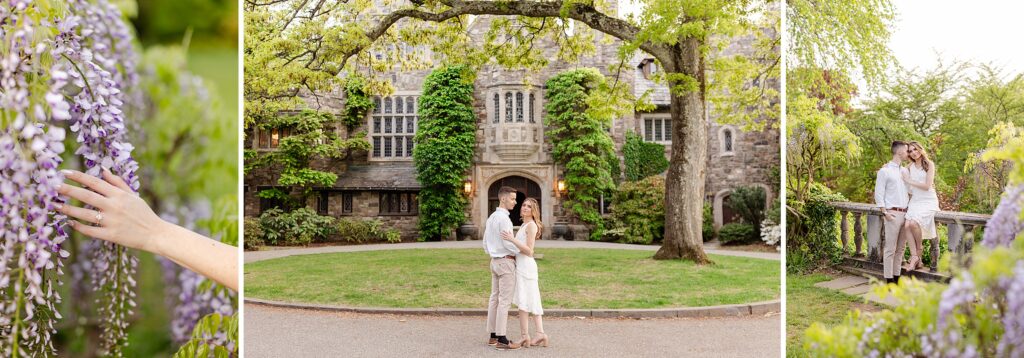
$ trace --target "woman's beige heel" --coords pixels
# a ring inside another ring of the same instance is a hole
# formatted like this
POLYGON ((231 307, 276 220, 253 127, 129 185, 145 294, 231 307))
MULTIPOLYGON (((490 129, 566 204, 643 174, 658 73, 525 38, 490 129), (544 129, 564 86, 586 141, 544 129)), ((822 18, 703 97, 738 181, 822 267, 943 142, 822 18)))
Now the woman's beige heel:
POLYGON ((542 332, 537 332, 537 334, 541 337, 539 337, 535 340, 531 342, 530 341, 530 345, 537 346, 541 345, 544 347, 548 347, 549 343, 549 337, 545 334, 542 332))
POLYGON ((524 348, 528 348, 532 345, 531 342, 530 336, 526 333, 522 333, 522 338, 520 342, 519 341, 520 346, 524 348))

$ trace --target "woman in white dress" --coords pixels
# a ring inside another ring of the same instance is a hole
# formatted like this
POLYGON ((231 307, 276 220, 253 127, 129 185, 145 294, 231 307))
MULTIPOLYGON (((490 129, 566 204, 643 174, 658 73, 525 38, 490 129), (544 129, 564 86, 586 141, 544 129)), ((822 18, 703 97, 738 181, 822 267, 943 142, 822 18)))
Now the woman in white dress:
POLYGON ((501 235, 503 239, 510 241, 518 247, 520 251, 516 256, 516 292, 512 302, 517 306, 522 334, 521 346, 526 347, 539 345, 548 346, 548 337, 544 332, 542 318, 543 314, 538 279, 538 269, 535 259, 533 258, 535 241, 542 235, 543 225, 540 220, 541 214, 538 202, 532 198, 527 198, 521 206, 520 213, 523 223, 514 238, 507 234, 501 235), (533 314, 537 339, 531 341, 529 333, 529 317, 533 314))
POLYGON ((924 266, 921 261, 923 250, 923 240, 930 240, 937 239, 934 217, 939 210, 938 199, 934 187, 935 165, 928 157, 922 145, 917 142, 909 142, 908 152, 911 162, 906 169, 902 171, 903 179, 909 187, 911 196, 905 217, 902 235, 906 237, 911 250, 911 257, 908 263, 904 266, 904 270, 913 270, 924 266))

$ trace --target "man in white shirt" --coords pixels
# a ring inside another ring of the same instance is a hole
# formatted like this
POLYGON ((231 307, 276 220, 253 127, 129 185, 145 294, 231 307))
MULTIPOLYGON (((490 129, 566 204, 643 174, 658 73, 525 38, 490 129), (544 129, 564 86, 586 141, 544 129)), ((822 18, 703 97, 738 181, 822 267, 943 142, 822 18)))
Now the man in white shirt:
POLYGON ((884 165, 877 173, 874 194, 876 204, 883 212, 884 224, 883 275, 887 283, 898 283, 901 272, 901 264, 906 243, 906 239, 900 235, 909 201, 909 193, 901 173, 901 163, 907 159, 907 143, 900 141, 895 141, 891 143, 892 160, 884 165))
POLYGON ((499 206, 486 221, 483 238, 483 246, 485 251, 491 258, 490 262, 491 276, 491 291, 488 308, 487 328, 490 333, 488 344, 499 350, 512 350, 520 348, 517 343, 511 342, 506 338, 508 314, 515 292, 516 280, 515 275, 516 269, 515 255, 520 251, 514 244, 501 238, 503 232, 512 233, 513 226, 509 216, 510 210, 516 206, 516 189, 506 186, 500 188, 498 194, 499 206))

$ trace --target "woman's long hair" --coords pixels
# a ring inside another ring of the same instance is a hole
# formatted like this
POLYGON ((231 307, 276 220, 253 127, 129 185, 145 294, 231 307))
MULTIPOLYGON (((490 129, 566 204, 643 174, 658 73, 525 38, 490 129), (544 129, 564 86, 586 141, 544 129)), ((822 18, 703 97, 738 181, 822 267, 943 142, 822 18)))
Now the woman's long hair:
POLYGON ((915 161, 926 173, 929 169, 931 162, 924 148, 920 143, 915 141, 912 141, 908 143, 911 146, 915 147, 920 154, 919 161, 915 161))
POLYGON ((536 223, 538 227, 538 231, 535 240, 539 240, 542 238, 544 225, 541 220, 541 210, 539 204, 537 200, 533 198, 526 198, 523 204, 530 203, 531 209, 531 214, 535 223, 536 223))

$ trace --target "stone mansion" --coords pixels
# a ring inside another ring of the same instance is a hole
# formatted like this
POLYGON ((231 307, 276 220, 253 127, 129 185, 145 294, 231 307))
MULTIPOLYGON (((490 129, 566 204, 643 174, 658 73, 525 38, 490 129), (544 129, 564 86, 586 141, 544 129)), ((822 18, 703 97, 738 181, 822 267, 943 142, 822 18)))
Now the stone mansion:
MULTIPOLYGON (((553 160, 544 122, 545 81, 558 73, 580 67, 593 67, 608 75, 609 65, 618 64, 619 41, 602 41, 600 33, 595 40, 596 52, 573 63, 554 61, 540 72, 509 70, 492 65, 479 70, 475 81, 474 108, 477 117, 476 148, 471 169, 465 176, 464 191, 470 201, 466 208, 466 223, 458 231, 460 237, 480 237, 484 222, 497 205, 498 187, 509 186, 519 189, 521 204, 523 197, 534 197, 540 203, 546 238, 573 235, 570 215, 562 209, 562 170, 553 160)), ((414 145, 413 137, 418 127, 418 108, 423 82, 430 70, 375 74, 390 79, 396 90, 388 97, 373 97, 374 108, 357 131, 367 131, 372 150, 353 152, 347 160, 335 160, 317 167, 337 173, 340 177, 332 187, 318 188, 308 206, 325 215, 379 220, 402 231, 403 241, 417 238, 417 196, 420 189, 412 157, 414 145)), ((760 186, 765 188, 769 202, 778 197, 777 173, 780 163, 779 131, 775 129, 751 132, 715 122, 716 115, 712 110, 710 117, 705 200, 712 205, 716 228, 735 219, 727 203, 731 191, 742 186, 760 186)), ((651 89, 650 100, 658 107, 654 110, 615 118, 610 132, 620 161, 627 131, 637 133, 646 141, 665 144, 666 157, 670 156, 672 137, 667 86, 655 84, 650 78, 659 71, 653 58, 639 53, 619 76, 639 96, 651 89)), ((256 216, 276 203, 257 197, 258 192, 275 186, 279 168, 268 167, 252 171, 245 176, 245 216, 256 216)), ((281 138, 288 135, 288 129, 263 130, 248 128, 244 146, 259 151, 274 151, 281 138)), ((339 112, 344 102, 343 91, 320 94, 321 110, 339 112)), ((753 53, 753 36, 735 38, 724 51, 727 55, 753 53)), ((481 38, 490 25, 487 17, 476 17, 470 27, 471 38, 481 38)), ((336 131, 343 137, 347 136, 345 126, 338 124, 336 131)), ((514 209, 513 222, 518 226, 518 213, 514 209)), ((608 198, 602 204, 602 211, 607 210, 608 198)))

